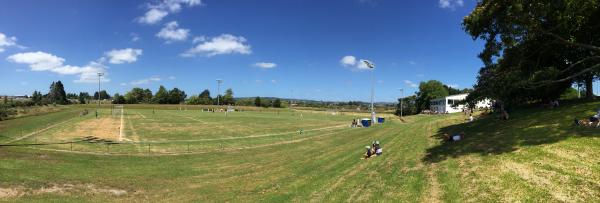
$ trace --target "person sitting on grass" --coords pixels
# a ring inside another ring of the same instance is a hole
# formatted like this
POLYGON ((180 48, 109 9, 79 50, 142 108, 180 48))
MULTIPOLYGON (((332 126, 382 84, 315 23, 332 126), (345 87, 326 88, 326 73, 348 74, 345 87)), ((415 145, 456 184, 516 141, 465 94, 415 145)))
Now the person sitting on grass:
POLYGON ((375 154, 378 156, 382 155, 382 149, 379 142, 380 141, 376 141, 375 146, 375 154))
POLYGON ((370 158, 373 154, 370 146, 366 146, 366 150, 367 148, 365 155, 364 154, 364 159, 370 158))

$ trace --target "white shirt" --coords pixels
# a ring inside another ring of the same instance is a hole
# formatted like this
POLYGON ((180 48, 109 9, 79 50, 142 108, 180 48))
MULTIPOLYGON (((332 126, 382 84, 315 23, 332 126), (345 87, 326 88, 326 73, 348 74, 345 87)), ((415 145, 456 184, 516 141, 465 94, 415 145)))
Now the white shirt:
POLYGON ((378 154, 382 153, 382 148, 378 148, 376 151, 377 155, 378 154))

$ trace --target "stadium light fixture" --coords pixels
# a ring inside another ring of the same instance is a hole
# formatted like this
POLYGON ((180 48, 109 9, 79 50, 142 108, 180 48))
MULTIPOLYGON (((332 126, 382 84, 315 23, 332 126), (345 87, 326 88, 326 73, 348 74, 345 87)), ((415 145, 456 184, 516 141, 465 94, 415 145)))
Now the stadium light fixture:
POLYGON ((376 117, 374 106, 374 77, 373 73, 375 68, 375 64, 370 61, 366 60, 362 60, 363 63, 370 69, 371 73, 371 115, 372 123, 375 124, 376 120, 375 121, 376 117))
POLYGON ((223 80, 221 79, 216 79, 216 80, 218 84, 217 99, 217 104, 219 107, 220 103, 220 97, 219 99, 220 93, 220 85, 222 84, 223 80))
POLYGON ((96 115, 96 119, 98 116, 98 111, 100 107, 100 90, 101 78, 104 74, 103 72, 99 72, 97 73, 98 77, 98 93, 97 104, 96 115))

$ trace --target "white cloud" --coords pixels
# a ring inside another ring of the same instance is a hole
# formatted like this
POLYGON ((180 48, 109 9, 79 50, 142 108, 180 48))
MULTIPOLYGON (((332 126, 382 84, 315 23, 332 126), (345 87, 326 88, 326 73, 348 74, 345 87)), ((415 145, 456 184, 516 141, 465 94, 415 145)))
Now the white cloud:
POLYGON ((411 65, 415 65, 418 64, 414 61, 409 61, 407 62, 411 65))
POLYGON ((464 1, 462 0, 439 0, 438 4, 440 8, 446 9, 450 9, 453 10, 458 7, 463 7, 464 5, 464 1))
POLYGON ((179 12, 184 5, 190 7, 197 6, 202 4, 201 0, 162 0, 155 4, 149 4, 146 13, 142 16, 137 18, 137 22, 144 24, 155 24, 159 22, 164 18, 171 13, 179 12))
POLYGON ((15 69, 16 72, 25 72, 25 69, 17 68, 19 69, 15 69))
POLYGON ((28 64, 32 71, 44 71, 51 70, 58 67, 62 66, 65 59, 43 52, 38 51, 38 52, 17 53, 8 57, 7 56, 7 60, 11 62, 16 63, 28 64))
POLYGON ((131 39, 132 42, 136 42, 140 40, 141 39, 138 34, 134 33, 132 33, 130 34, 132 38, 131 39))
POLYGON ((165 25, 156 35, 158 37, 167 40, 166 42, 169 43, 175 41, 181 41, 186 40, 189 35, 190 31, 189 29, 178 28, 179 24, 175 21, 173 21, 166 24, 165 25))
POLYGON ((340 60, 341 65, 346 66, 355 66, 357 62, 356 59, 356 57, 349 55, 345 56, 340 60))
POLYGON ((365 61, 365 59, 363 59, 357 60, 355 56, 349 55, 343 57, 339 61, 341 65, 345 67, 349 67, 353 70, 357 70, 359 71, 363 70, 367 70, 371 69, 362 61, 365 61))
POLYGON ((276 84, 278 83, 278 81, 273 79, 274 80, 270 80, 271 83, 276 84))
POLYGON ((168 79, 170 80, 174 80, 177 78, 174 76, 169 76, 168 79))
POLYGON ((451 84, 447 86, 453 88, 457 88, 460 86, 457 84, 451 84))
POLYGON ((164 17, 168 15, 168 12, 166 11, 154 8, 152 8, 145 13, 144 16, 138 18, 138 22, 144 24, 155 24, 161 21, 164 17))
POLYGON ((0 52, 4 52, 5 48, 11 47, 14 46, 20 46, 15 42, 17 42, 17 38, 13 36, 14 37, 9 37, 2 33, 0 33, 0 52))
POLYGON ((408 80, 404 80, 404 83, 410 87, 415 88, 419 86, 417 84, 412 82, 413 81, 408 80))
MULTIPOLYGON (((98 82, 97 73, 100 72, 104 73, 107 75, 106 71, 106 67, 100 63, 93 61, 86 65, 82 67, 80 66, 64 65, 65 59, 48 53, 37 51, 39 52, 34 52, 18 53, 7 57, 7 61, 15 63, 26 64, 30 67, 31 71, 48 71, 62 75, 79 75, 79 79, 73 82, 80 82, 84 83, 91 82, 98 82)), ((103 77, 102 81, 106 82, 111 81, 107 77, 103 77)))
POLYGON ((160 77, 156 76, 152 76, 152 77, 136 80, 130 82, 131 85, 143 85, 148 84, 152 82, 158 82, 162 80, 160 77))
POLYGON ((252 65, 255 67, 258 67, 262 69, 269 69, 274 68, 278 65, 277 64, 269 62, 258 62, 252 65))
POLYGON ((126 83, 120 83, 120 86, 126 86, 128 84, 126 83))
POLYGON ((207 57, 211 57, 216 55, 227 54, 252 54, 251 46, 246 43, 247 41, 244 37, 240 36, 235 36, 228 34, 222 34, 222 35, 208 39, 208 40, 201 43, 181 54, 182 57, 192 57, 202 55, 207 57))
POLYGON ((139 49, 125 48, 127 49, 114 50, 116 49, 110 50, 112 51, 105 52, 105 56, 108 57, 109 63, 113 64, 117 64, 130 63, 137 61, 138 56, 142 55, 142 51, 143 50, 139 49))
POLYGON ((195 44, 197 43, 206 41, 206 37, 204 36, 198 36, 194 37, 192 42, 195 44))

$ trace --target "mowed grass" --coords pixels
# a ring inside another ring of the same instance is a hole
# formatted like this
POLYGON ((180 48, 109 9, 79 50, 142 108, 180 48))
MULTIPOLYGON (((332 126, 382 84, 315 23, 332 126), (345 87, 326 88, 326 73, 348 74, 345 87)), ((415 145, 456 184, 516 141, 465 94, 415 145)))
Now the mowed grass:
MULTIPOLYGON (((13 201, 51 201, 72 202, 95 201, 158 201, 245 202, 249 201, 276 202, 296 201, 333 202, 350 201, 421 202, 444 201, 450 202, 535 201, 600 202, 600 145, 598 129, 572 127, 572 116, 587 117, 600 102, 568 105, 550 110, 532 109, 511 114, 512 121, 500 122, 491 117, 482 118, 472 123, 464 123, 464 115, 428 116, 423 115, 407 117, 407 123, 390 122, 370 128, 342 128, 300 137, 290 137, 287 141, 271 142, 248 148, 209 151, 205 153, 177 155, 97 155, 50 151, 17 147, 0 147, 0 200, 13 201), (381 141, 384 151, 384 156, 366 160, 360 159, 364 149, 373 140, 381 141), (450 133, 465 131, 467 138, 461 142, 445 143, 440 141, 439 134, 446 132, 450 133)), ((231 139, 229 143, 243 142, 248 139, 231 139)), ((336 117, 323 117, 337 123, 336 117)), ((264 115, 275 120, 277 115, 264 115)), ((197 113, 189 116, 199 118, 197 113)))

